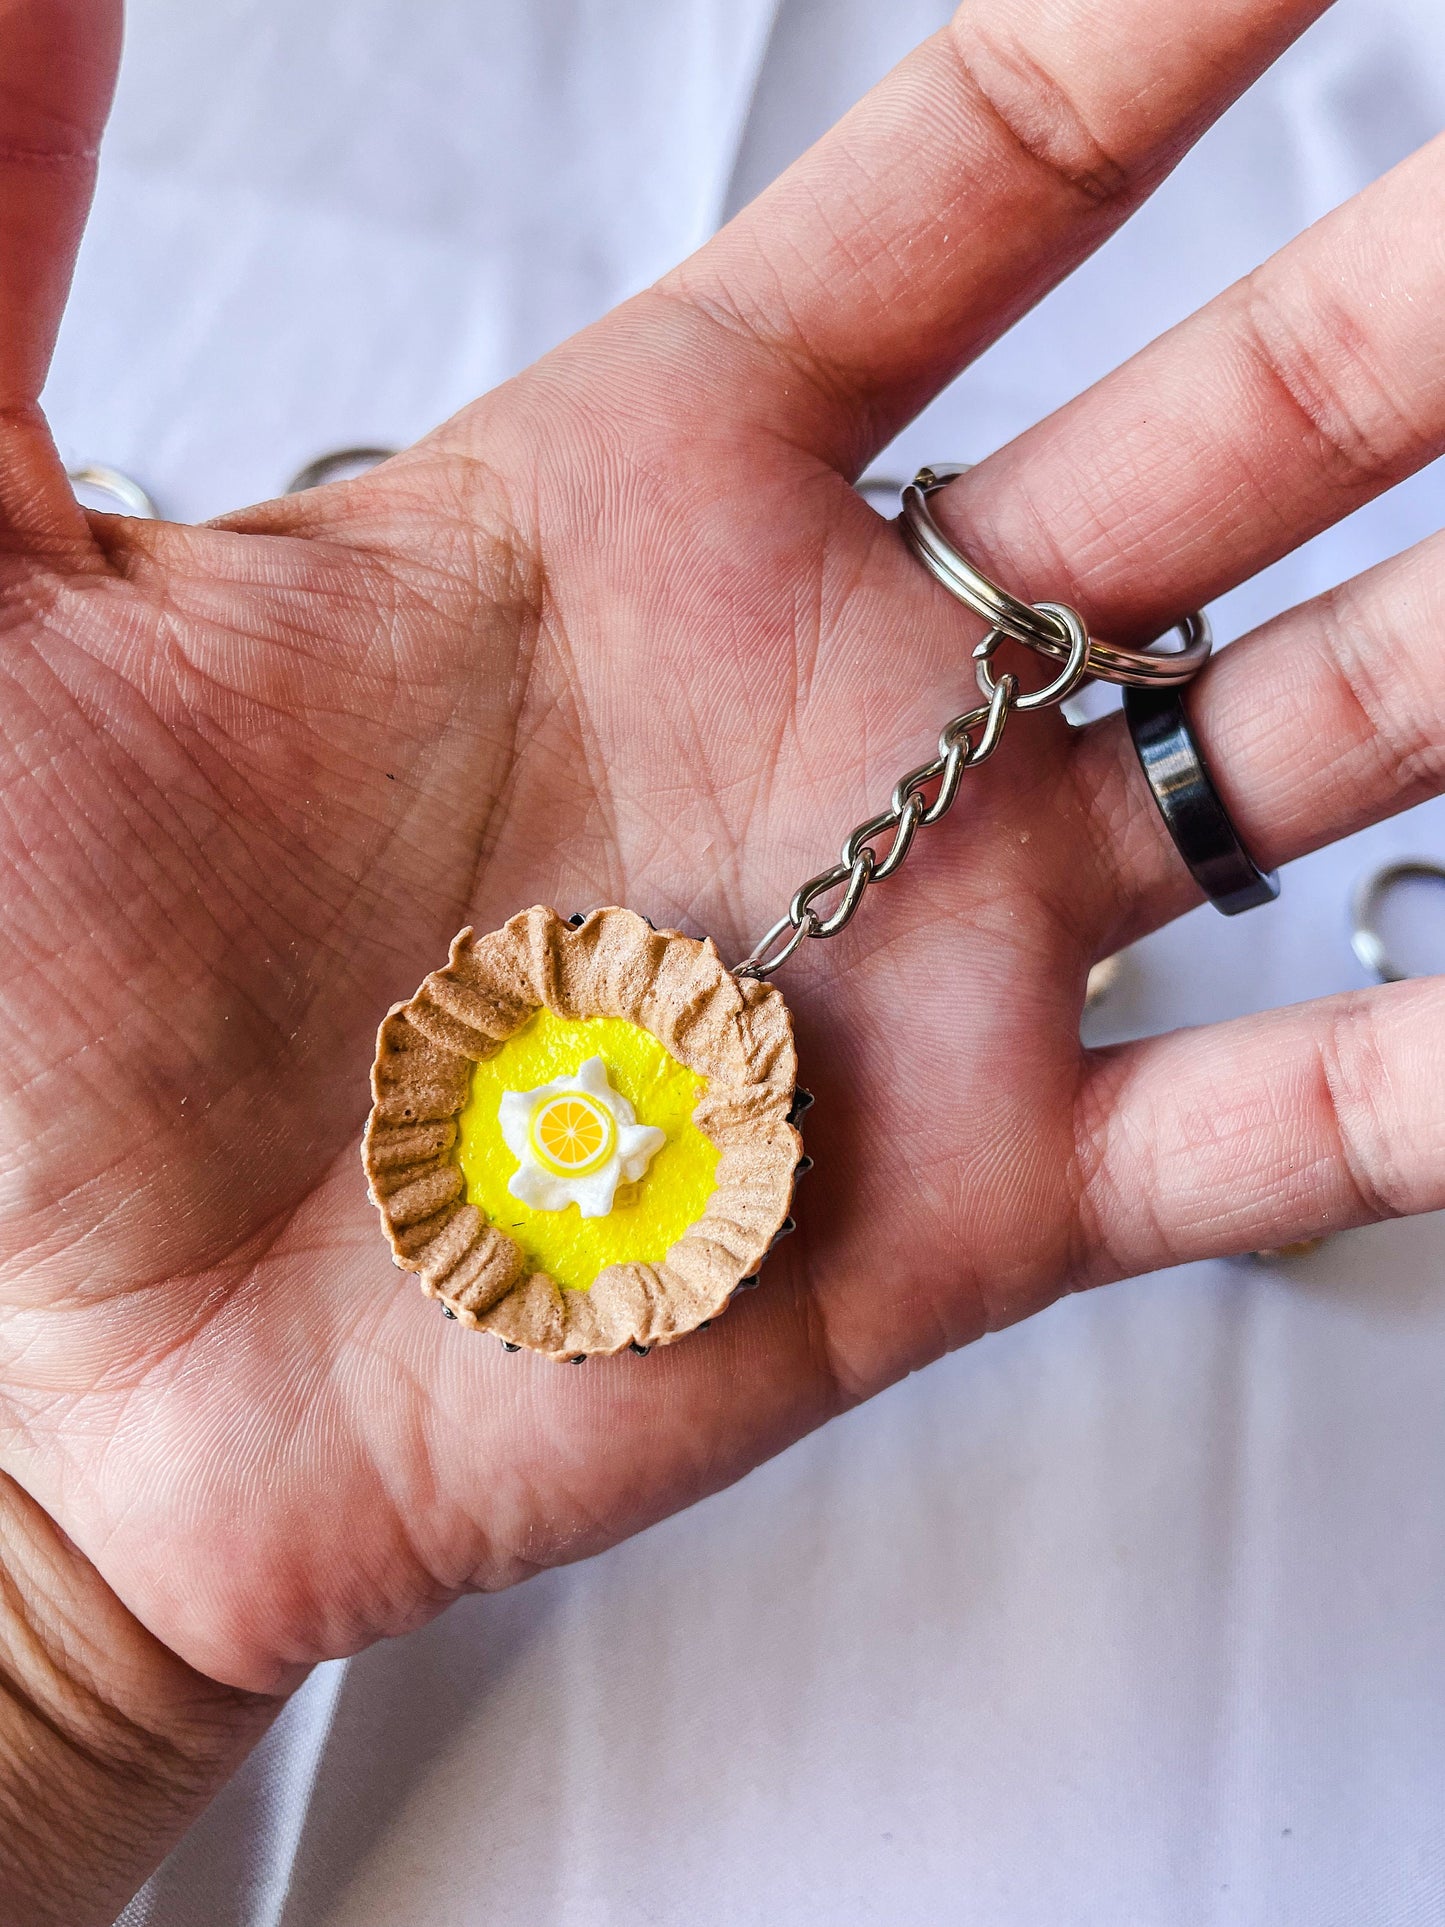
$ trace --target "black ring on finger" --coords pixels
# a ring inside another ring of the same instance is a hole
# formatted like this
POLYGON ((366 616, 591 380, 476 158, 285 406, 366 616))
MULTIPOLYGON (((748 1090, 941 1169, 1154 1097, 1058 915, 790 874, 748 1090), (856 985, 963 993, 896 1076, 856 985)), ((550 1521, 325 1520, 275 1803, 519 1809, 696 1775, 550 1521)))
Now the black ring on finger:
POLYGON ((1263 871, 1248 853, 1216 787, 1178 691, 1170 688, 1126 687, 1123 710, 1140 764, 1171 838, 1198 885, 1224 915, 1236 915, 1274 900, 1280 893, 1278 874, 1263 871))

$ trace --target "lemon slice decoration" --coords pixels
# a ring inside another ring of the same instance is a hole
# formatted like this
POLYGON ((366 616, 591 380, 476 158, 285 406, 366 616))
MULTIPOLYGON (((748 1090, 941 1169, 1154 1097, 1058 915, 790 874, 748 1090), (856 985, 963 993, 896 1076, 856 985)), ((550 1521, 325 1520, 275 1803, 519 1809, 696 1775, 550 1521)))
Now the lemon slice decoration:
POLYGON ((588 1175, 608 1160, 616 1144, 617 1130, 610 1109, 581 1092, 544 1098, 533 1111, 529 1131, 531 1147, 541 1164, 560 1178, 588 1175))

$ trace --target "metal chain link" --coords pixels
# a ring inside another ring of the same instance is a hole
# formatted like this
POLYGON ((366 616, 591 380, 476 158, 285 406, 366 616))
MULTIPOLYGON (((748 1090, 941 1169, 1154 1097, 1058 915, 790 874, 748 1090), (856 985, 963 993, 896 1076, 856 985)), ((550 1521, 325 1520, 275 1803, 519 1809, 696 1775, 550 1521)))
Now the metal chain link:
POLYGON ((997 749, 1009 716, 1054 706, 1072 694, 1087 673, 1090 639, 1080 616, 1066 605, 1043 602, 1030 606, 1046 617, 1055 617, 1068 634, 1068 660, 1059 675, 1043 689, 1024 694, 1012 673, 993 674, 992 659, 1009 632, 993 627, 972 653, 984 703, 952 719, 940 734, 937 758, 905 774, 894 787, 888 808, 857 826, 843 843, 839 862, 800 885, 785 912, 731 974, 762 981, 787 962, 807 939, 836 936, 853 917, 868 887, 895 874, 906 858, 918 828, 938 822, 954 804, 963 773, 984 763, 997 749), (833 891, 840 892, 832 909, 825 912, 814 906, 833 891), (892 838, 883 854, 875 846, 891 832, 892 838), (939 784, 930 803, 926 794, 933 783, 939 784))

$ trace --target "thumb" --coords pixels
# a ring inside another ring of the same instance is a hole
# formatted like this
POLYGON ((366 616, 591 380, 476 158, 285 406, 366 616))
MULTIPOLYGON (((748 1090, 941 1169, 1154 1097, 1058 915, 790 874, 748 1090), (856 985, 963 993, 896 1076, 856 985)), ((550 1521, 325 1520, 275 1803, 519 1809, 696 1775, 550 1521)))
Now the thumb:
POLYGON ((0 0, 0 519, 12 529, 36 534, 56 522, 55 484, 62 479, 35 405, 47 372, 94 186, 99 141, 111 100, 120 50, 121 0, 0 0))

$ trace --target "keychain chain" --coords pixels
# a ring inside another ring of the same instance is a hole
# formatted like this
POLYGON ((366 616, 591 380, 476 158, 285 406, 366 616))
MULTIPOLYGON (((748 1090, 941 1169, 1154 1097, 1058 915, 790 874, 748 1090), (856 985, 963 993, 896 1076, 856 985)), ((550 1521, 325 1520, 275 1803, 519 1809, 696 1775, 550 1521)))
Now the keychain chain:
POLYGON ((978 682, 986 702, 949 721, 940 735, 938 757, 904 775, 895 787, 887 809, 858 825, 844 842, 838 863, 801 884, 785 911, 746 958, 732 969, 733 977, 763 981, 790 959, 807 939, 834 937, 851 921, 868 887, 895 874, 905 860, 918 828, 938 822, 954 804, 963 772, 983 764, 997 749, 1009 715, 1051 707, 1068 699, 1087 673, 1090 639, 1080 616, 1066 605, 1044 602, 1030 606, 1047 622, 1051 617, 1068 636, 1068 659, 1060 674, 1043 689, 1022 695, 1017 678, 1007 673, 994 677, 991 658, 1012 629, 996 625, 973 651, 978 682), (830 913, 816 909, 817 901, 837 889, 840 893, 830 913), (883 855, 874 845, 891 831, 893 839, 883 855), (925 793, 936 780, 939 788, 930 804, 925 793))

